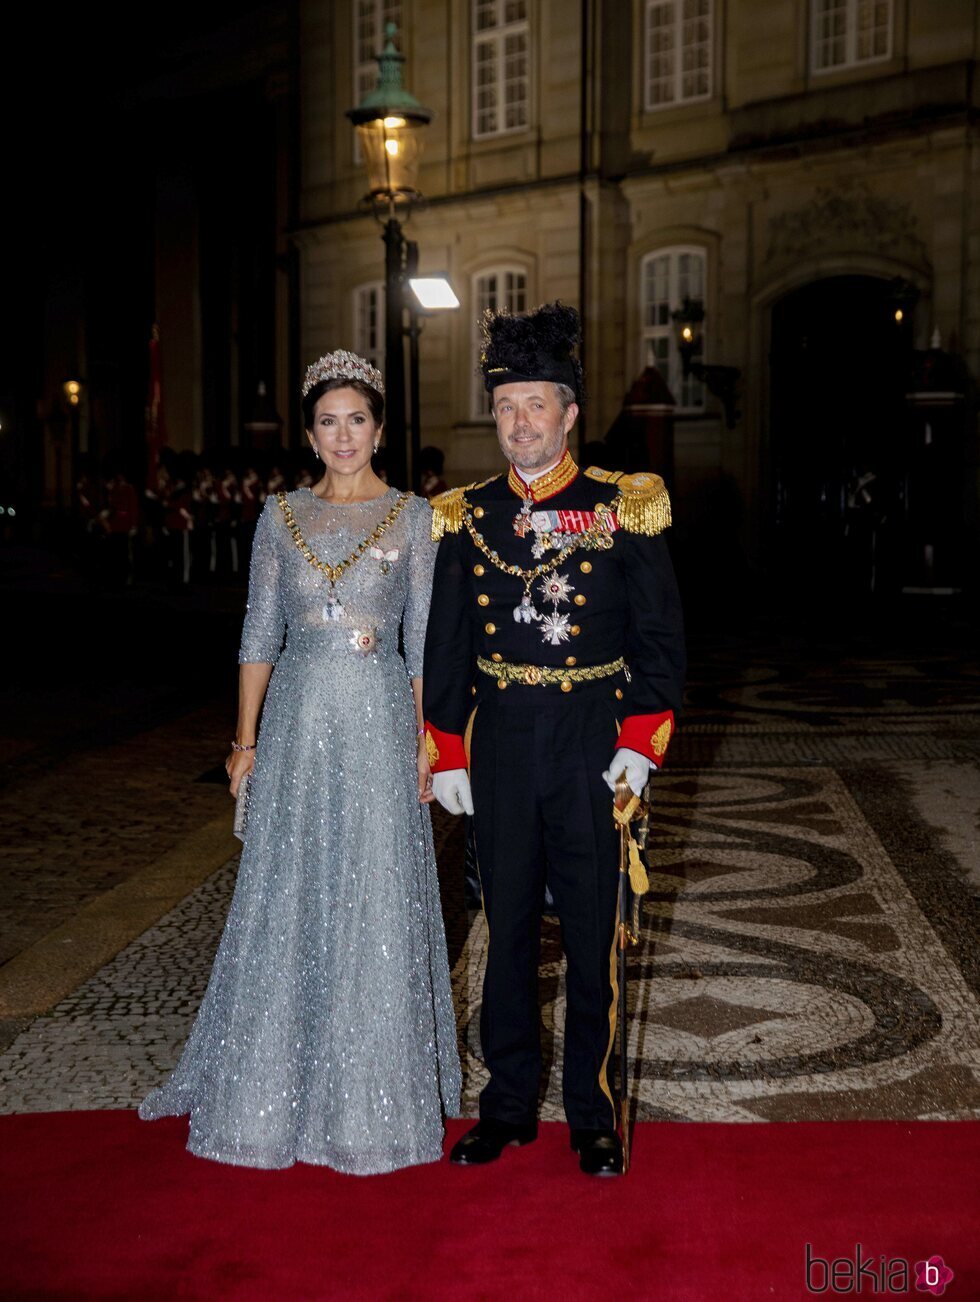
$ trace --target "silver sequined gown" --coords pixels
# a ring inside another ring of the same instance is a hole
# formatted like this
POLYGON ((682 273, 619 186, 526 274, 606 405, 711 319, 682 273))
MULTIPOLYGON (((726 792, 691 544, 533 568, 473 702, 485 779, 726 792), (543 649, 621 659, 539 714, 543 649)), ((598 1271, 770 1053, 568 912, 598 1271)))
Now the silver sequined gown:
MULTIPOLYGON (((248 829, 234 897, 202 1005, 178 1066, 166 1083, 146 1097, 138 1112, 145 1119, 190 1113, 189 1150, 203 1157, 257 1167, 284 1167, 297 1160, 364 1175, 436 1160, 442 1155, 443 1114, 458 1115, 460 1069, 429 813, 417 800, 415 713, 409 677, 420 676, 435 549, 430 539, 431 509, 414 497, 377 545, 386 555, 365 554, 336 585, 344 615, 327 619, 327 582, 304 558, 287 529, 279 505, 270 497, 257 527, 240 661, 273 663, 256 755, 248 829), (360 651, 354 639, 376 633, 375 649, 360 651), (397 647, 403 618, 405 660, 397 647)), ((394 489, 372 502, 332 506, 301 488, 288 495, 299 529, 318 557, 335 565, 369 535, 398 499, 394 489)))

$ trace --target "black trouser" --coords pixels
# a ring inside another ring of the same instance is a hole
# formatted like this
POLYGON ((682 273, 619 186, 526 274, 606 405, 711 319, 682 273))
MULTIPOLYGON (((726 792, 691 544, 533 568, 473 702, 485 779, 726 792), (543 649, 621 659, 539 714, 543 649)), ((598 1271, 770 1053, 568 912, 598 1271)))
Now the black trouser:
POLYGON ((489 940, 480 1027, 483 1056, 491 1077, 480 1098, 480 1117, 527 1124, 536 1117, 541 1061, 538 980, 542 897, 546 881, 554 897, 567 964, 563 1099, 567 1121, 575 1128, 613 1128, 616 1114, 608 1071, 616 1015, 615 960, 618 884, 618 839, 613 823, 611 794, 601 776, 611 760, 617 734, 615 690, 618 677, 577 685, 567 694, 556 688, 509 687, 504 691, 482 684, 471 736, 471 778, 475 810, 475 837, 489 940))

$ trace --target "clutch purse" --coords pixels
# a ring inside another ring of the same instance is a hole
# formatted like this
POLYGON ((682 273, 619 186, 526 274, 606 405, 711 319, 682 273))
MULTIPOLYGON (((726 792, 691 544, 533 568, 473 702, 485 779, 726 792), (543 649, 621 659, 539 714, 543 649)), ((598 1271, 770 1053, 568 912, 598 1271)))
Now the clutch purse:
POLYGON ((251 792, 251 773, 247 773, 242 778, 239 784, 236 800, 232 833, 244 843, 246 838, 251 792))

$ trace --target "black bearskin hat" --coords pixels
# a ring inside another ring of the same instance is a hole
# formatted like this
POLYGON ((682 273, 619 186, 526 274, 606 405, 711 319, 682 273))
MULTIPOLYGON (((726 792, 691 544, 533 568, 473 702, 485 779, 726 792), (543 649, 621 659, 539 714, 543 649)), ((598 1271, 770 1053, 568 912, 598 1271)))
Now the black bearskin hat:
POLYGON ((483 348, 480 359, 486 390, 491 393, 499 384, 543 380, 566 385, 574 391, 577 402, 581 402, 584 388, 582 366, 572 350, 580 343, 580 319, 577 310, 557 302, 541 306, 528 314, 512 315, 506 311, 485 310, 482 320, 483 348))

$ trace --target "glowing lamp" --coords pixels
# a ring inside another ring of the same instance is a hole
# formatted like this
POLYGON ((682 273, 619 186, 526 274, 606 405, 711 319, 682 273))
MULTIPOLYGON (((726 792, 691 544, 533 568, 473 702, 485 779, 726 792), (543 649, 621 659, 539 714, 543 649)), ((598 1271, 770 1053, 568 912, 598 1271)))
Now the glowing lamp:
POLYGON ((348 110, 347 116, 355 126, 368 176, 370 198, 391 202, 417 198, 419 162, 423 144, 423 128, 431 122, 432 112, 421 105, 403 84, 402 66, 405 60, 394 45, 395 24, 389 23, 386 30, 387 40, 383 53, 378 56, 379 76, 377 87, 366 95, 356 108, 348 110))

